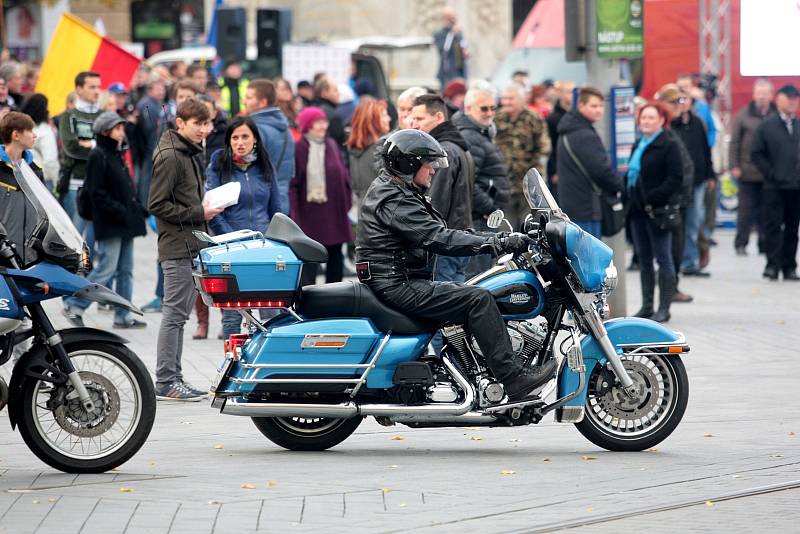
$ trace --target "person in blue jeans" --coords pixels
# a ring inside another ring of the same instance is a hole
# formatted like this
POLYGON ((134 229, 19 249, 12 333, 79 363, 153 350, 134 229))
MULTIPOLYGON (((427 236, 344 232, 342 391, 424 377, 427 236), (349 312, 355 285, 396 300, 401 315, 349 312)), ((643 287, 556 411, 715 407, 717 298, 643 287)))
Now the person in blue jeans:
MULTIPOLYGON (((273 215, 281 210, 280 193, 274 169, 255 123, 248 117, 238 116, 231 121, 226 131, 224 148, 219 149, 212 154, 206 173, 206 192, 230 182, 237 182, 241 184, 241 190, 237 204, 232 205, 209 221, 210 229, 217 235, 244 229, 265 232, 273 215)), ((242 317, 236 310, 222 310, 223 338, 240 332, 242 317)))
MULTIPOLYGON (((122 146, 125 139, 125 120, 114 112, 104 112, 95 119, 92 129, 96 135, 96 146, 89 153, 83 187, 90 196, 92 208, 92 219, 95 224, 95 245, 94 268, 87 277, 88 281, 106 286, 115 281, 117 294, 130 301, 133 290, 133 238, 145 235, 145 223, 146 211, 137 198, 135 188, 122 155, 122 146)), ((65 306, 63 313, 74 326, 83 326, 82 315, 92 302, 70 296, 64 300, 65 306)), ((144 328, 147 324, 134 318, 127 309, 115 308, 113 328, 144 328)))

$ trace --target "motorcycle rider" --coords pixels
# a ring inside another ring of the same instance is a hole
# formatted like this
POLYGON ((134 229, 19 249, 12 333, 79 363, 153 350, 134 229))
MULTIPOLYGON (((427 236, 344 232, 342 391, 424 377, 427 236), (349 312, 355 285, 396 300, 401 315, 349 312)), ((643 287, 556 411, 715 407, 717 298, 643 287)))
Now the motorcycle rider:
POLYGON ((368 189, 361 207, 356 245, 357 272, 360 281, 368 285, 382 302, 408 315, 440 324, 464 324, 475 339, 494 377, 503 384, 510 400, 519 400, 550 379, 555 371, 555 362, 551 359, 539 366, 523 368, 524 362, 516 358, 500 312, 490 292, 480 287, 449 282, 432 282, 436 255, 467 256, 490 253, 496 255, 527 250, 529 239, 521 234, 481 234, 447 228, 443 218, 424 195, 430 186, 436 169, 447 165, 446 153, 434 137, 417 130, 399 130, 387 138, 381 150, 384 167, 368 189))

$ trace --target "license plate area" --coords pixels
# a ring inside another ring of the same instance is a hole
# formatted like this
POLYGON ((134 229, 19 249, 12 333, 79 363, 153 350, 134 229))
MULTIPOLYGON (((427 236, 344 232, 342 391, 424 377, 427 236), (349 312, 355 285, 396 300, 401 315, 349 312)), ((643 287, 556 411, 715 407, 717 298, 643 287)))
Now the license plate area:
POLYGON ((234 362, 232 353, 228 352, 225 356, 225 358, 218 369, 218 373, 212 383, 209 391, 212 395, 216 395, 219 388, 222 383, 226 378, 234 362))

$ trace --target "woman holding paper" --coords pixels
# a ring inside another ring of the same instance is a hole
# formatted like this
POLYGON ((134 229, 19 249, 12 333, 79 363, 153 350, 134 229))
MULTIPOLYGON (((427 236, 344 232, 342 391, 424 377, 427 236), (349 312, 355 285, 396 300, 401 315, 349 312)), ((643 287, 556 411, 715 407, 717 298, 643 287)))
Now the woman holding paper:
MULTIPOLYGON (((222 186, 232 187, 226 184, 237 184, 240 188, 237 202, 209 221, 209 228, 217 235, 239 230, 248 229, 265 232, 271 218, 280 208, 278 184, 274 178, 274 169, 264 146, 260 139, 257 127, 249 117, 236 116, 230 123, 225 133, 224 148, 215 151, 211 156, 207 170, 206 191, 208 192, 222 186)), ((223 310, 223 335, 226 339, 232 334, 240 332, 241 316, 237 311, 223 310)), ((214 192, 210 196, 225 196, 214 192)))

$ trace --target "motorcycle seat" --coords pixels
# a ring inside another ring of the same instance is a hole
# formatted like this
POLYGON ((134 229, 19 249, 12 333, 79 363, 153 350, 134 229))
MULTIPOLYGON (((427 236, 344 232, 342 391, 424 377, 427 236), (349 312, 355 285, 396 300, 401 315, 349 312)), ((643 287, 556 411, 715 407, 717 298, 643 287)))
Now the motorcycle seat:
POLYGON ((300 300, 297 306, 299 313, 308 319, 337 318, 369 318, 379 331, 411 335, 433 332, 440 327, 435 323, 410 317, 383 304, 366 285, 356 281, 346 281, 330 284, 307 286, 302 288, 300 300))

